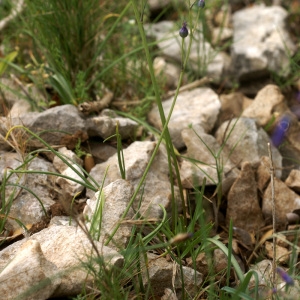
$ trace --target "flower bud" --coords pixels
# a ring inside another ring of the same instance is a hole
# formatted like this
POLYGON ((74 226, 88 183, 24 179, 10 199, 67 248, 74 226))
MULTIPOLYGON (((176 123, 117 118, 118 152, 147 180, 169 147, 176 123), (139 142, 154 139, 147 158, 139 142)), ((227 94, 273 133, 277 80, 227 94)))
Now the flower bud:
POLYGON ((197 5, 199 6, 197 7, 204 8, 205 6, 205 0, 199 0, 197 5))
POLYGON ((185 22, 183 22, 182 27, 179 32, 179 35, 183 38, 187 37, 189 33, 187 27, 187 23, 185 22))

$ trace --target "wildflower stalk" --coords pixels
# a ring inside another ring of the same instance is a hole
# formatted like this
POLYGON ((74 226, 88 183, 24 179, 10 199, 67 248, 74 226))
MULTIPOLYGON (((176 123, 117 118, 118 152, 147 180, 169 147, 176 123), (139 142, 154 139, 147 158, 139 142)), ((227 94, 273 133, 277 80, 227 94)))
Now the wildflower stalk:
MULTIPOLYGON (((155 147, 145 170, 136 189, 123 214, 120 219, 120 221, 113 230, 111 234, 104 245, 108 245, 119 228, 121 221, 125 218, 137 195, 145 180, 151 166, 158 151, 160 145, 163 139, 165 140, 168 151, 171 155, 173 162, 181 198, 184 218, 186 223, 186 209, 184 201, 183 190, 181 182, 178 164, 175 152, 168 128, 168 125, 172 115, 183 79, 184 73, 191 49, 193 37, 193 33, 196 27, 195 25, 191 31, 190 38, 185 58, 183 61, 182 68, 179 78, 177 87, 171 107, 167 119, 165 116, 160 95, 159 90, 155 76, 153 65, 143 25, 143 17, 139 13, 137 5, 135 1, 131 0, 140 33, 142 40, 142 44, 144 48, 151 78, 153 85, 155 97, 163 127, 161 134, 156 143, 155 147)), ((175 215, 176 211, 175 206, 175 198, 173 185, 171 183, 173 205, 172 208, 172 222, 175 222, 175 215)), ((170 159, 168 155, 168 159, 170 171, 170 176, 171 182, 173 178, 172 173, 172 167, 170 159)), ((198 11, 196 20, 198 20, 200 12, 198 11)))
MULTIPOLYGON (((137 1, 131 0, 141 38, 142 38, 142 44, 144 48, 145 53, 151 79, 155 95, 156 103, 158 107, 159 112, 161 121, 164 128, 162 129, 161 137, 158 141, 154 151, 147 167, 145 171, 145 175, 146 175, 158 150, 160 144, 163 138, 165 139, 169 155, 168 156, 169 170, 171 182, 173 182, 173 176, 172 165, 170 155, 172 159, 175 170, 176 176, 178 183, 180 193, 180 197, 183 204, 183 208, 184 216, 186 216, 184 201, 183 190, 180 178, 179 169, 176 156, 168 128, 168 125, 173 109, 171 109, 167 120, 166 119, 163 108, 159 89, 155 75, 152 59, 150 53, 148 44, 146 39, 146 35, 144 30, 142 17, 143 13, 140 16, 136 2, 137 1)), ((175 204, 175 197, 174 188, 173 184, 171 184, 173 204, 175 204)), ((173 208, 172 219, 175 220, 175 205, 172 205, 173 208)), ((179 80, 178 87, 180 87, 182 81, 183 75, 179 80)), ((178 93, 174 98, 173 102, 175 102, 177 97, 178 93)), ((142 185, 142 179, 140 183, 142 185)))
POLYGON ((270 163, 270 168, 271 188, 271 192, 272 208, 273 234, 273 254, 272 273, 273 271, 272 277, 273 285, 275 288, 276 280, 276 234, 275 236, 276 228, 276 216, 275 197, 274 177, 274 168, 271 149, 270 143, 268 143, 268 148, 270 163))

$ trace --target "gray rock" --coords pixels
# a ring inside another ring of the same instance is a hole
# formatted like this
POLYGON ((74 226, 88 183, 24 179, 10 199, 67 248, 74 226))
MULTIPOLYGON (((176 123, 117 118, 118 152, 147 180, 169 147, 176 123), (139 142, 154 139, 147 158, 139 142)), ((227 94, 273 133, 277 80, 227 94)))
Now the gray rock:
POLYGON ((180 67, 174 64, 170 63, 169 63, 162 57, 156 57, 153 62, 153 66, 155 74, 156 77, 158 82, 163 85, 164 88, 169 89, 176 89, 177 86, 179 81, 180 73, 181 72, 180 67))
MULTIPOLYGON (((149 171, 143 186, 141 190, 138 194, 133 204, 134 209, 137 209, 139 205, 139 201, 141 201, 141 206, 139 211, 144 217, 155 218, 161 218, 162 211, 159 205, 163 205, 168 213, 172 211, 172 202, 167 155, 165 147, 161 146, 149 171)), ((126 179, 136 188, 149 162, 152 153, 155 147, 156 143, 147 141, 149 142, 135 142, 123 151, 124 155, 125 165, 126 179)), ((105 178, 104 187, 118 179, 121 179, 117 155, 114 155, 105 162, 97 165, 91 170, 90 175, 100 184, 105 178)), ((181 203, 178 198, 178 189, 175 185, 175 201, 180 211, 181 203)), ((93 197, 94 193, 88 190, 87 193, 88 197, 93 197)))
MULTIPOLYGON (((11 125, 23 125, 32 131, 37 134, 49 144, 52 145, 65 145, 70 149, 74 149, 80 137, 82 142, 88 138, 85 126, 85 122, 81 117, 81 115, 75 106, 68 104, 50 108, 45 111, 40 113, 34 112, 27 113, 17 118, 11 118, 11 125)), ((27 146, 38 148, 46 147, 34 138, 27 141, 27 146)))
MULTIPOLYGON (((181 148, 185 146, 181 136, 181 131, 189 126, 189 124, 200 125, 206 132, 210 132, 214 126, 221 106, 218 96, 214 91, 208 88, 198 88, 191 91, 184 92, 179 95, 171 118, 169 124, 169 129, 172 140, 176 148, 181 148)), ((148 115, 148 121, 161 131, 162 126, 157 106, 155 106, 148 115)), ((163 102, 163 108, 166 116, 169 113, 173 99, 173 97, 163 102)))
POLYGON ((262 155, 261 160, 256 172, 257 183, 259 191, 263 194, 263 191, 264 193, 266 187, 270 180, 270 161, 269 157, 263 156, 262 155))
POLYGON ((300 170, 292 170, 289 175, 285 182, 286 185, 290 188, 299 193, 300 191, 300 170))
POLYGON ((288 156, 293 156, 295 155, 297 160, 299 159, 300 153, 300 122, 299 122, 297 117, 292 113, 288 111, 287 111, 284 116, 287 121, 288 119, 288 129, 285 133, 286 140, 289 142, 291 152, 295 152, 293 154, 288 156))
POLYGON ((54 156, 53 163, 54 166, 62 175, 70 177, 71 179, 61 177, 57 177, 55 182, 62 189, 63 193, 66 198, 71 199, 77 194, 82 192, 84 188, 83 179, 84 175, 83 171, 80 167, 83 163, 81 159, 72 151, 67 149, 66 147, 58 148, 58 152, 68 161, 71 166, 69 166, 61 160, 58 156, 54 156), (82 183, 75 182, 74 180, 76 180, 82 183))
POLYGON ((71 179, 69 179, 62 177, 57 177, 56 181, 55 181, 57 185, 59 185, 62 190, 64 191, 64 195, 70 198, 71 199, 76 195, 80 194, 84 189, 84 183, 83 179, 84 175, 83 170, 76 164, 72 164, 72 166, 71 167, 67 167, 61 174, 70 178, 71 179), (75 181, 80 181, 78 182, 75 181))
MULTIPOLYGON (((56 267, 57 271, 50 279, 62 281, 57 288, 52 290, 51 297, 63 297, 74 296, 82 292, 83 284, 87 287, 92 286, 93 282, 93 277, 87 274, 87 270, 82 268, 82 262, 88 262, 91 257, 95 257, 95 252, 88 237, 79 227, 71 226, 52 226, 31 236, 28 241, 32 243, 39 243, 42 252, 46 260, 56 267)), ((95 241, 94 243, 103 259, 105 264, 108 268, 112 267, 121 268, 123 264, 123 257, 114 250, 102 245, 101 243, 95 241)), ((26 240, 21 240, 9 246, 0 252, 0 269, 1 271, 16 254, 21 247, 27 243, 26 240)), ((29 257, 24 258, 25 261, 19 263, 17 270, 30 259, 31 253, 29 257)), ((94 263, 94 268, 103 267, 94 263)), ((35 272, 38 274, 41 270, 36 269, 35 272)), ((47 298, 32 298, 38 300, 47 298)), ((18 272, 16 282, 20 275, 18 272)))
MULTIPOLYGON (((83 162, 73 151, 69 150, 65 147, 62 147, 58 149, 58 152, 71 164, 77 164, 81 166, 83 165, 83 162)), ((53 162, 53 166, 61 173, 65 171, 68 167, 68 165, 63 162, 58 156, 54 156, 53 162)))
POLYGON ((86 121, 86 126, 89 136, 99 136, 105 139, 115 134, 116 134, 116 126, 118 122, 118 129, 122 139, 133 138, 138 127, 138 124, 134 121, 130 119, 117 116, 113 110, 108 109, 104 109, 98 116, 89 117, 86 121))
MULTIPOLYGON (((145 287, 151 285, 153 294, 159 297, 163 296, 166 288, 171 289, 172 291, 174 287, 179 299, 181 299, 182 289, 180 270, 178 265, 167 261, 164 257, 160 257, 157 255, 151 253, 147 253, 148 259, 147 266, 147 270, 144 268, 142 268, 142 275, 143 283, 145 287), (174 285, 172 284, 174 279, 174 285)), ((203 275, 197 271, 189 267, 183 266, 183 274, 185 285, 185 292, 194 297, 199 289, 203 282, 203 275)))
POLYGON ((102 141, 97 142, 93 141, 89 141, 90 150, 92 155, 94 158, 96 164, 99 163, 103 162, 107 160, 112 156, 117 153, 117 149, 107 143, 103 143, 102 141))
MULTIPOLYGON (((104 243, 117 225, 129 204, 134 189, 128 181, 120 179, 111 183, 104 188, 101 195, 98 191, 92 199, 88 199, 86 207, 84 209, 83 215, 87 218, 88 222, 87 225, 89 229, 93 231, 94 237, 102 243, 104 243)), ((122 223, 109 245, 112 248, 121 249, 125 249, 131 235, 131 226, 122 223)), ((133 217, 134 213, 131 207, 126 215, 126 219, 130 219, 133 217)))
POLYGON ((258 125, 263 126, 267 125, 267 124, 271 119, 274 113, 281 113, 286 110, 286 106, 284 103, 284 97, 280 91, 280 89, 275 85, 267 85, 261 90, 259 92, 252 103, 243 111, 242 116, 255 119, 258 125))
POLYGON ((258 195, 257 190, 257 185, 255 179, 255 174, 250 163, 248 162, 243 162, 241 171, 239 176, 233 184, 228 194, 227 201, 226 222, 227 220, 228 225, 231 219, 235 227, 241 228, 249 232, 257 230, 264 226, 265 223, 259 203, 258 195))
POLYGON ((239 92, 233 92, 235 93, 226 94, 222 94, 218 97, 220 97, 221 107, 220 113, 218 117, 217 124, 215 124, 219 127, 222 123, 231 119, 234 117, 240 117, 242 111, 247 107, 249 102, 251 104, 253 100, 251 100, 239 92))
POLYGON ((289 56, 295 53, 296 48, 289 35, 286 25, 287 12, 283 8, 278 6, 266 7, 263 5, 254 5, 251 7, 234 12, 233 19, 234 37, 232 45, 232 53, 233 72, 238 79, 243 80, 260 77, 269 73, 269 71, 274 71, 278 74, 287 75, 289 72, 289 67, 290 61, 289 56))
MULTIPOLYGON (((251 271, 256 273, 257 277, 252 276, 249 283, 249 289, 251 293, 250 296, 259 299, 267 299, 270 294, 270 282, 272 282, 273 275, 272 268, 272 261, 265 259, 252 266, 248 272, 245 276, 251 271), (256 295, 254 291, 258 286, 258 295, 256 295), (258 278, 258 281, 255 279, 258 278)), ((292 299, 297 299, 299 294, 299 282, 295 280, 294 282, 294 286, 288 286, 288 296, 292 299)), ((276 286, 277 290, 281 291, 285 291, 286 282, 283 281, 281 277, 277 275, 276 286)), ((288 270, 283 270, 286 272, 288 270)))
MULTIPOLYGON (((38 174, 29 174, 24 173, 20 177, 15 174, 10 178, 8 179, 8 183, 25 186, 37 196, 39 200, 31 193, 25 189, 7 185, 6 190, 6 201, 12 201, 9 213, 10 217, 17 218, 24 224, 33 224, 39 222, 44 218, 45 214, 41 204, 42 203, 46 211, 48 211, 51 205, 55 203, 52 199, 52 195, 54 186, 54 177, 50 175, 40 173, 38 174)), ((20 158, 17 153, 6 153, 1 155, 0 166, 2 177, 4 168, 10 168, 15 169, 20 165, 22 160, 20 158)), ((32 171, 30 170, 45 172, 56 172, 52 165, 52 164, 39 157, 35 157, 27 166, 27 170, 32 171)), ((19 224, 12 219, 7 219, 7 222, 12 225, 15 229, 19 228, 19 224)), ((8 175, 9 173, 9 169, 7 169, 8 175)))
MULTIPOLYGON (((300 209, 300 196, 287 187, 285 183, 275 177, 274 183, 275 187, 275 196, 276 218, 277 222, 282 228, 287 222, 287 213, 290 213, 297 209, 300 209)), ((262 211, 267 222, 271 225, 272 215, 272 200, 271 183, 270 183, 264 193, 263 198, 262 207, 262 211)))
MULTIPOLYGON (((208 42, 205 41, 201 30, 194 31, 194 39, 192 43, 189 59, 189 64, 195 72, 202 76, 204 72, 210 77, 217 81, 220 79, 227 65, 226 59, 224 57, 219 51, 215 51, 208 42)), ((182 39, 179 35, 179 27, 171 21, 164 21, 149 25, 148 24, 144 25, 147 35, 154 37, 158 41, 157 45, 160 49, 163 55, 176 61, 181 63, 182 51, 181 45, 182 39)), ((184 39, 184 43, 188 46, 190 35, 184 39)))
MULTIPOLYGON (((226 140, 224 151, 230 158, 230 160, 238 166, 240 166, 242 162, 246 161, 250 162, 254 166, 258 166, 262 156, 268 156, 268 149, 269 137, 263 129, 256 127, 255 120, 248 118, 241 118, 239 119, 235 118, 230 121, 224 122, 218 129, 216 133, 216 139, 221 144, 226 140)), ((279 179, 281 176, 282 158, 279 152, 276 148, 272 148, 273 161, 276 168, 276 175, 279 179)))
POLYGON ((151 11, 156 11, 161 10, 168 6, 168 5, 172 4, 172 0, 149 0, 148 3, 150 12, 151 11))
POLYGON ((193 126, 193 128, 187 128, 182 131, 182 137, 187 148, 187 154, 185 155, 193 160, 193 163, 187 159, 182 162, 180 170, 181 178, 183 187, 187 188, 191 188, 195 186, 201 186, 205 176, 207 185, 217 185, 219 182, 219 177, 218 173, 220 173, 222 178, 222 192, 225 194, 231 186, 238 174, 238 170, 234 168, 234 166, 228 157, 224 156, 221 150, 221 147, 213 136, 205 133, 203 129, 199 126, 193 126), (215 159, 214 155, 219 157, 219 159, 215 159))
POLYGON ((29 240, 24 242, 17 251, 15 256, 5 265, 3 269, 1 267, 0 280, 0 288, 1 298, 9 300, 12 299, 26 299, 39 300, 48 299, 54 292, 61 282, 60 278, 56 276, 58 269, 56 265, 46 259, 41 249, 40 243, 35 240, 29 240))
POLYGON ((30 105, 29 101, 23 100, 24 99, 20 99, 14 103, 10 111, 8 116, 11 118, 17 118, 21 115, 25 115, 24 114, 32 111, 31 105, 30 105))

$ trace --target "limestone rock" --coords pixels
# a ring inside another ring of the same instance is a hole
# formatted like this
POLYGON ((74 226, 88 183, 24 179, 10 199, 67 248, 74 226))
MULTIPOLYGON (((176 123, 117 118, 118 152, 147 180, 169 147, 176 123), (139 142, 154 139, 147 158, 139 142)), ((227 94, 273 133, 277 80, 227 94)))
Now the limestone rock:
POLYGON ((115 134, 116 134, 116 126, 118 122, 118 129, 122 139, 133 138, 136 130, 137 130, 138 124, 134 121, 128 118, 119 117, 113 110, 108 109, 104 109, 99 116, 95 116, 89 117, 86 121, 86 126, 89 136, 99 136, 105 139, 115 134))
POLYGON ((260 192, 263 193, 266 187, 270 180, 270 161, 269 157, 265 156, 263 156, 262 155, 261 160, 256 172, 257 180, 257 185, 260 192))
POLYGON ((85 186, 81 183, 75 182, 74 180, 81 182, 83 182, 84 173, 80 166, 82 166, 83 162, 73 151, 69 150, 65 147, 63 147, 58 149, 58 151, 64 159, 66 159, 70 165, 69 166, 61 160, 58 156, 54 156, 53 163, 54 166, 62 175, 70 177, 72 179, 68 179, 63 177, 57 177, 55 182, 61 187, 63 193, 66 198, 71 199, 77 194, 82 192, 85 186))
POLYGON ((218 117, 217 124, 218 126, 222 124, 222 123, 235 117, 237 118, 240 117, 241 113, 247 106, 248 102, 252 103, 252 100, 249 99, 239 92, 234 92, 236 93, 225 94, 221 94, 220 96, 221 108, 220 113, 218 117))
MULTIPOLYGON (((275 198, 276 216, 278 224, 282 226, 287 223, 287 219, 286 214, 292 212, 297 209, 300 209, 300 196, 287 187, 281 180, 275 178, 274 182, 275 188, 275 198)), ((264 215, 267 220, 270 225, 272 218, 272 206, 271 187, 270 183, 263 196, 263 200, 262 209, 264 215)))
POLYGON ((72 164, 71 166, 66 168, 62 173, 62 175, 69 177, 71 179, 69 179, 62 177, 57 177, 56 182, 61 188, 64 192, 64 195, 68 195, 72 199, 76 194, 80 194, 84 189, 84 184, 83 180, 84 174, 82 169, 76 164, 72 164), (79 181, 79 182, 73 181, 75 180, 79 181))
MULTIPOLYGON (((68 104, 50 108, 41 113, 35 112, 30 112, 20 116, 20 117, 11 119, 12 125, 23 125, 38 135, 50 145, 65 145, 70 149, 74 149, 79 137, 82 142, 88 138, 85 126, 85 122, 81 117, 81 115, 75 106, 68 104)), ((31 147, 38 148, 46 147, 40 142, 34 138, 28 140, 27 145, 31 147)))
MULTIPOLYGON (((121 179, 119 179, 111 183, 104 188, 101 196, 99 192, 95 193, 93 198, 87 200, 87 204, 84 210, 83 215, 88 218, 88 227, 90 230, 94 230, 93 235, 102 243, 104 243, 117 225, 126 209, 129 204, 133 192, 133 188, 129 182, 121 179)), ((125 249, 131 235, 131 226, 122 223, 118 230, 114 236, 112 242, 109 244, 111 248, 125 249)), ((126 219, 131 219, 134 213, 131 207, 126 215, 126 219)))
POLYGON ((107 160, 112 156, 117 153, 117 149, 114 147, 106 143, 101 142, 90 141, 89 143, 92 156, 94 157, 96 165, 98 163, 99 163, 103 162, 107 160))
POLYGON ((0 288, 1 298, 9 300, 12 299, 24 299, 39 300, 48 299, 55 291, 61 282, 60 278, 56 276, 58 269, 54 264, 46 259, 41 249, 40 243, 35 240, 29 240, 24 242, 22 246, 18 250, 12 260, 8 261, 6 265, 0 274, 0 288))
MULTIPOLYGON (((87 276, 87 272, 82 266, 82 262, 88 262, 91 257, 95 257, 95 252, 87 235, 79 227, 71 226, 52 226, 31 236, 28 241, 24 240, 19 241, 9 246, 0 252, 0 271, 6 266, 8 261, 12 259, 23 245, 26 247, 26 243, 39 243, 42 252, 46 260, 56 267, 55 276, 50 279, 62 281, 57 288, 53 290, 52 297, 64 297, 75 296, 81 292, 84 284, 87 287, 94 285, 92 276, 87 276)), ((121 268, 123 264, 123 257, 113 249, 107 247, 96 241, 93 242, 108 268, 112 267, 121 268)), ((35 272, 37 274, 43 271, 36 269, 35 272)), ((33 298, 36 300, 47 299, 45 298, 33 298)), ((102 266, 94 264, 96 268, 102 266)), ((21 267, 21 263, 17 268, 21 267)), ((49 279, 49 284, 52 282, 49 279)), ((47 287, 48 282, 45 283, 47 287)), ((49 276, 47 272, 47 277, 49 276)))
MULTIPOLYGON (((167 212, 171 212, 172 206, 171 188, 170 187, 168 161, 165 147, 161 145, 146 178, 145 183, 142 189, 138 194, 133 204, 134 209, 138 209, 139 201, 141 200, 140 212, 144 217, 155 218, 160 218, 162 215, 162 211, 159 205, 163 205, 167 212)), ((123 151, 125 164, 126 179, 136 188, 149 162, 152 153, 156 144, 155 142, 145 141, 147 142, 135 142, 123 151)), ((98 164, 91 170, 90 175, 100 184, 105 177, 104 187, 117 179, 121 179, 117 154, 116 154, 105 162, 98 164), (104 176, 107 170, 106 177, 104 176)), ((178 189, 175 185, 175 200, 180 211, 181 201, 178 201, 178 189)), ((93 197, 94 193, 88 190, 87 193, 88 197, 93 197)))
POLYGON ((250 106, 248 106, 243 112, 241 116, 255 119, 258 125, 263 126, 267 125, 267 123, 271 120, 272 116, 275 112, 279 113, 285 110, 285 106, 283 102, 284 101, 284 97, 281 93, 279 88, 274 85, 267 85, 261 90, 259 92, 250 106))
MULTIPOLYGON (((254 165, 252 166, 258 166, 259 163, 262 156, 268 156, 268 149, 269 137, 263 129, 257 127, 254 120, 249 118, 236 118, 229 121, 224 122, 218 129, 216 133, 216 139, 221 145, 226 140, 224 151, 230 158, 230 160, 238 166, 244 161, 248 161, 254 165)), ((276 176, 280 178, 281 176, 282 158, 278 150, 274 147, 272 148, 273 162, 276 168, 276 176)))
MULTIPOLYGON (((181 288, 182 287, 181 280, 180 270, 178 265, 168 261, 163 257, 157 257, 159 256, 148 252, 147 257, 148 255, 147 272, 143 267, 142 277, 144 285, 146 286, 150 284, 153 289, 154 296, 163 296, 165 288, 173 289, 172 281, 174 276, 174 286, 177 295, 182 293, 181 288)), ((197 294, 197 291, 203 282, 203 275, 189 267, 183 266, 183 275, 185 282, 186 292, 193 297, 197 294)), ((178 298, 181 299, 181 297, 178 298)))
POLYGON ((257 78, 268 74, 269 70, 284 75, 288 75, 290 62, 289 56, 295 52, 296 48, 289 35, 286 25, 287 13, 282 7, 276 6, 266 7, 262 5, 253 5, 252 7, 246 8, 238 11, 233 14, 233 27, 234 31, 232 47, 232 55, 233 71, 237 78, 241 80, 245 80, 253 78, 257 78))
POLYGON ((149 6, 150 11, 154 12, 157 11, 161 10, 168 6, 172 4, 172 0, 149 0, 148 4, 149 6))
MULTIPOLYGON (((201 252, 196 258, 195 262, 196 266, 196 270, 202 274, 205 279, 206 277, 209 273, 209 266, 208 261, 206 257, 204 252, 201 252)), ((190 257, 186 259, 188 267, 194 268, 194 260, 190 257)))
MULTIPOLYGON (((221 106, 218 95, 212 90, 208 88, 198 88, 191 91, 184 92, 179 95, 171 118, 169 124, 169 129, 172 140, 176 148, 180 149, 185 146, 181 136, 181 131, 189 126, 189 124, 196 125, 200 125, 206 132, 210 132, 214 126, 221 106)), ((148 115, 149 122, 157 128, 161 130, 162 126, 157 106, 155 106, 148 115)), ((169 113, 173 99, 173 97, 163 102, 163 108, 166 115, 169 113)))
POLYGON ((298 120, 297 116, 290 112, 286 112, 284 115, 284 120, 285 118, 288 122, 287 127, 288 125, 288 129, 285 134, 286 139, 289 143, 292 148, 294 148, 294 152, 295 152, 297 157, 299 158, 300 152, 300 123, 298 120))
POLYGON ((31 105, 30 105, 29 101, 27 101, 23 99, 20 99, 14 103, 10 111, 9 112, 9 118, 17 118, 21 116, 19 115, 24 115, 24 114, 32 111, 31 105))
MULTIPOLYGON (((12 202, 9 213, 10 217, 17 218, 24 224, 33 224, 41 221, 45 216, 45 212, 42 206, 43 205, 47 213, 51 205, 55 203, 52 198, 54 187, 54 178, 50 175, 40 173, 36 174, 32 173, 25 173, 18 177, 16 173, 7 179, 9 183, 25 186, 28 189, 6 185, 6 201, 11 198, 12 202), (30 191, 34 193, 33 195, 30 191)), ((1 155, 0 166, 0 170, 3 176, 3 168, 7 168, 7 177, 9 174, 9 168, 16 169, 22 162, 17 153, 6 153, 1 155)), ((27 166, 27 170, 31 171, 50 172, 56 172, 51 163, 39 157, 35 157, 27 166)), ((20 227, 18 223, 10 218, 6 220, 16 229, 20 227)))
POLYGON ((291 171, 288 177, 285 182, 286 185, 290 188, 297 192, 300 192, 300 170, 297 170, 295 169, 291 171))
POLYGON ((193 162, 189 161, 188 159, 183 161, 181 165, 180 171, 183 187, 187 188, 191 188, 196 185, 199 186, 203 184, 204 177, 206 177, 206 185, 217 185, 219 180, 218 176, 218 172, 221 173, 222 179, 222 186, 224 195, 228 191, 236 177, 237 177, 238 171, 231 162, 228 157, 224 156, 222 152, 218 155, 219 151, 221 151, 221 147, 213 136, 205 133, 203 129, 199 126, 193 126, 193 128, 187 128, 182 131, 182 137, 187 148, 187 154, 185 155, 193 160, 193 162), (219 156, 219 160, 215 160, 214 156, 219 156))
MULTIPOLYGON (((74 164, 75 163, 81 166, 82 166, 83 162, 73 151, 69 150, 65 147, 62 147, 58 149, 58 151, 70 164, 74 164)), ((54 156, 53 162, 53 166, 61 173, 66 170, 68 166, 57 156, 54 156)))
POLYGON ((157 77, 158 82, 163 83, 164 88, 171 89, 176 89, 179 80, 180 74, 180 67, 174 64, 169 63, 162 57, 156 57, 153 62, 153 66, 155 73, 156 79, 157 77))
MULTIPOLYGON (((192 44, 189 59, 190 64, 194 71, 200 75, 205 71, 207 75, 217 81, 219 81, 227 66, 226 58, 218 51, 214 50, 208 42, 204 40, 203 34, 201 30, 198 30, 194 32, 194 40, 192 44)), ((158 41, 157 45, 161 51, 162 55, 181 63, 181 51, 182 53, 181 45, 182 39, 179 34, 180 27, 171 21, 162 21, 152 25, 145 24, 144 27, 148 36, 153 37, 158 41)), ((185 38, 184 43, 189 44, 190 35, 185 38)))
MULTIPOLYGON (((288 264, 290 257, 290 251, 286 248, 279 245, 276 245, 276 261, 283 264, 288 264)), ((271 259, 273 259, 274 255, 273 248, 273 243, 271 242, 266 241, 265 244, 265 248, 267 256, 271 259)))
POLYGON ((257 191, 257 185, 255 179, 255 175, 251 165, 249 162, 243 162, 241 172, 239 176, 233 184, 228 194, 226 218, 228 224, 231 218, 234 226, 241 228, 247 231, 255 231, 264 226, 264 221, 261 209, 259 205, 259 201, 257 191))

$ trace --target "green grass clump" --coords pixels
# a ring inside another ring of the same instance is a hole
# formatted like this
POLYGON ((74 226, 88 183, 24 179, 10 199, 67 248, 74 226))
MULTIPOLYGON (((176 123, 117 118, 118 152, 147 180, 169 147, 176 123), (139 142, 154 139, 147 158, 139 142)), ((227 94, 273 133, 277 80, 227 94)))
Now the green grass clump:
MULTIPOLYGON (((181 184, 178 160, 179 155, 173 145, 168 127, 183 78, 189 68, 189 56, 195 32, 201 29, 207 39, 211 36, 206 21, 205 10, 198 7, 198 1, 189 1, 183 11, 190 37, 190 41, 181 38, 181 71, 177 88, 169 114, 165 115, 162 105, 161 86, 155 75, 153 65, 153 47, 156 43, 149 43, 143 26, 147 10, 147 1, 132 0, 128 1, 70 0, 64 1, 26 0, 26 10, 20 19, 26 24, 24 32, 29 37, 33 46, 29 55, 31 62, 23 67, 13 63, 17 52, 5 56, 0 63, 0 74, 6 74, 8 65, 45 91, 48 84, 59 97, 58 104, 69 103, 77 105, 85 101, 96 100, 102 85, 111 89, 117 99, 120 95, 126 99, 137 100, 142 99, 139 106, 134 109, 134 118, 144 118, 146 112, 154 101, 158 107, 163 128, 161 132, 153 131, 157 137, 156 146, 149 163, 125 211, 116 225, 106 243, 113 242, 114 235, 125 220, 130 209, 137 196, 142 190, 148 172, 162 142, 166 145, 172 195, 172 214, 168 218, 165 209, 161 207, 163 214, 161 220, 150 221, 137 214, 131 221, 132 227, 130 239, 125 248, 119 250, 124 257, 124 267, 111 267, 99 254, 95 257, 87 254, 87 261, 82 263, 82 268, 95 279, 92 287, 83 287, 83 292, 74 299, 150 299, 156 297, 154 287, 144 282, 150 279, 147 268, 149 261, 147 254, 151 251, 163 258, 167 257, 178 268, 181 281, 181 299, 258 299, 258 282, 257 275, 254 271, 244 274, 236 259, 232 248, 234 224, 230 223, 226 246, 218 235, 214 233, 212 223, 207 222, 204 205, 206 181, 200 187, 196 184, 192 193, 195 197, 184 197, 184 190, 181 184), (204 253, 207 261, 207 275, 198 291, 193 296, 189 295, 183 273, 187 258, 192 259, 192 267, 195 271, 197 256, 204 253), (228 257, 226 269, 220 274, 216 274, 213 253, 214 249, 219 249, 228 257), (175 197, 175 187, 179 188, 183 211, 179 214, 175 197), (249 292, 249 282, 254 277, 255 281, 254 288, 249 292)), ((3 232, 17 188, 27 189, 18 182, 13 183, 9 181, 14 173, 20 177, 30 173, 40 173, 73 179, 56 173, 28 170, 26 167, 35 156, 42 152, 48 152, 58 157, 80 176, 79 182, 86 188, 99 193, 97 208, 89 231, 83 227, 91 241, 100 240, 102 217, 105 201, 102 191, 105 179, 99 185, 86 171, 82 170, 84 175, 75 168, 72 163, 33 132, 21 126, 32 138, 38 139, 45 148, 24 154, 21 166, 15 170, 5 170, 1 184, 1 206, 0 231, 3 232), (6 189, 10 184, 16 189, 9 197, 6 193, 6 189)), ((198 136, 214 159, 218 177, 215 183, 216 206, 219 211, 223 199, 222 186, 224 163, 222 153, 226 142, 235 126, 232 126, 219 150, 215 152, 198 136)), ((121 136, 117 125, 116 135, 119 169, 122 178, 126 178, 126 169, 121 136)), ((208 57, 199 57, 198 64, 199 74, 206 73, 208 57)), ((291 61, 294 75, 299 73, 299 56, 291 61)), ((279 299, 281 294, 272 291, 270 282, 269 295, 279 299)), ((205 7, 221 5, 222 1, 217 1, 205 7)), ((8 134, 8 138, 17 127, 13 127, 8 134)), ((53 103, 51 97, 44 107, 53 103)), ((190 159, 194 163, 198 165, 202 162, 190 159)), ((140 120, 145 127, 151 127, 140 120)), ((77 151, 81 150, 79 141, 77 151)), ((294 264, 296 254, 292 257, 294 264)), ((35 196, 34 191, 29 191, 35 196)), ((20 221, 20 226, 25 227, 20 221)))

